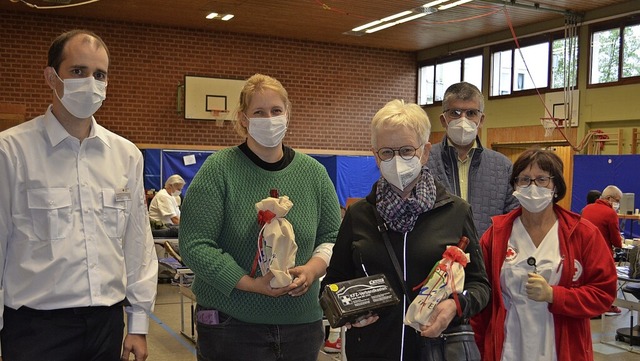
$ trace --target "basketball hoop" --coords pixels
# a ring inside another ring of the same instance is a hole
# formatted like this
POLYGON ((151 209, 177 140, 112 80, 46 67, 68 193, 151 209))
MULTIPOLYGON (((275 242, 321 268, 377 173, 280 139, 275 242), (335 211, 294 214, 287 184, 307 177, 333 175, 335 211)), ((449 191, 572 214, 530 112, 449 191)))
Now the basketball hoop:
POLYGON ((562 126, 562 119, 556 118, 544 118, 544 117, 539 119, 545 131, 544 136, 545 138, 549 138, 553 135, 553 131, 558 127, 562 126))
POLYGON ((216 126, 221 127, 224 125, 224 122, 229 114, 229 111, 220 109, 211 109, 210 112, 212 116, 216 123, 216 126))
POLYGON ((211 109, 210 112, 214 120, 226 120, 229 113, 229 111, 220 109, 211 109))

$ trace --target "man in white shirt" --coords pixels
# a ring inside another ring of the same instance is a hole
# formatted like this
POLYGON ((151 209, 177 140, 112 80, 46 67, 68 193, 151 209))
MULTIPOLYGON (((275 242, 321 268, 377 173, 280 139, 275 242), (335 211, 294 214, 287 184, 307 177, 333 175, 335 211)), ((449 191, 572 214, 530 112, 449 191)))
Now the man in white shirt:
POLYGON ((184 180, 179 174, 174 174, 166 180, 164 188, 156 194, 150 204, 149 211, 149 217, 154 220, 163 222, 164 224, 177 225, 180 223, 180 210, 177 201, 185 184, 184 180))
POLYGON ((2 290, 0 294, 0 333, 2 356, 7 360, 129 360, 132 352, 136 361, 144 361, 148 355, 146 340, 149 325, 148 315, 155 303, 158 265, 144 199, 142 154, 134 144, 97 124, 93 116, 106 96, 109 60, 107 47, 97 35, 83 30, 74 30, 60 35, 51 45, 44 74, 46 83, 52 90, 52 102, 45 114, 0 133, 0 183, 4 188, 0 195, 0 251, 2 290), (123 304, 128 317, 127 334, 123 341, 124 325, 123 304))

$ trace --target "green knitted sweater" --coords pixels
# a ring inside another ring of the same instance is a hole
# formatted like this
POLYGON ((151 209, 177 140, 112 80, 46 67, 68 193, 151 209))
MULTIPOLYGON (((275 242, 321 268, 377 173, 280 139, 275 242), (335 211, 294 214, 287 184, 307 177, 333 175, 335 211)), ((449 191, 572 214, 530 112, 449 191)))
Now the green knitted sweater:
POLYGON ((270 189, 276 188, 281 196, 288 196, 294 205, 285 218, 292 224, 297 245, 296 265, 305 264, 310 258, 314 249, 322 243, 334 243, 341 220, 336 192, 326 170, 318 161, 297 151, 292 161, 284 170, 268 171, 256 166, 237 146, 216 152, 207 159, 189 186, 182 205, 179 238, 179 249, 185 263, 196 274, 192 289, 199 305, 209 308, 215 308, 241 321, 264 324, 295 324, 312 322, 322 319, 322 312, 318 300, 320 283, 316 280, 305 295, 298 297, 284 295, 277 298, 239 290, 234 287, 243 275, 249 274, 256 251, 258 234, 260 229, 257 219, 256 203, 269 196, 270 189))

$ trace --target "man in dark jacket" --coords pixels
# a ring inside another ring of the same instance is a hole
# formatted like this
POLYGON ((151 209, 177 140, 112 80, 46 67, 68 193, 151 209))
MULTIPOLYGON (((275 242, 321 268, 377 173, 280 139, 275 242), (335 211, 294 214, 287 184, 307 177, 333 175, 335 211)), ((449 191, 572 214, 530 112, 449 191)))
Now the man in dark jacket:
POLYGON ((484 99, 479 89, 470 83, 462 82, 451 85, 445 92, 443 100, 443 111, 440 117, 441 124, 447 130, 447 135, 440 144, 433 144, 427 164, 435 179, 444 184, 448 191, 471 203, 478 235, 481 236, 491 224, 490 218, 495 215, 505 214, 519 205, 517 200, 512 194, 513 190, 509 184, 512 163, 506 156, 490 149, 483 148, 477 135, 484 122, 484 99))

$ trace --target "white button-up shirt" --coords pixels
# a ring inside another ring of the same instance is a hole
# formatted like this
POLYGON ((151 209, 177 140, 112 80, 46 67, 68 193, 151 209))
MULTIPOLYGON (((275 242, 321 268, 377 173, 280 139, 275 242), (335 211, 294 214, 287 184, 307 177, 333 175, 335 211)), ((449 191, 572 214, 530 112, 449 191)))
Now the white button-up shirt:
POLYGON ((110 306, 126 298, 132 305, 125 308, 128 316, 128 333, 145 335, 148 331, 148 312, 152 311, 157 290, 157 277, 158 265, 144 198, 142 154, 133 143, 105 129, 92 119, 90 136, 81 142, 66 131, 48 108, 46 114, 0 133, 0 251, 2 290, 0 294, 0 313, 4 306, 16 309, 22 306, 43 310, 89 306, 110 306))

